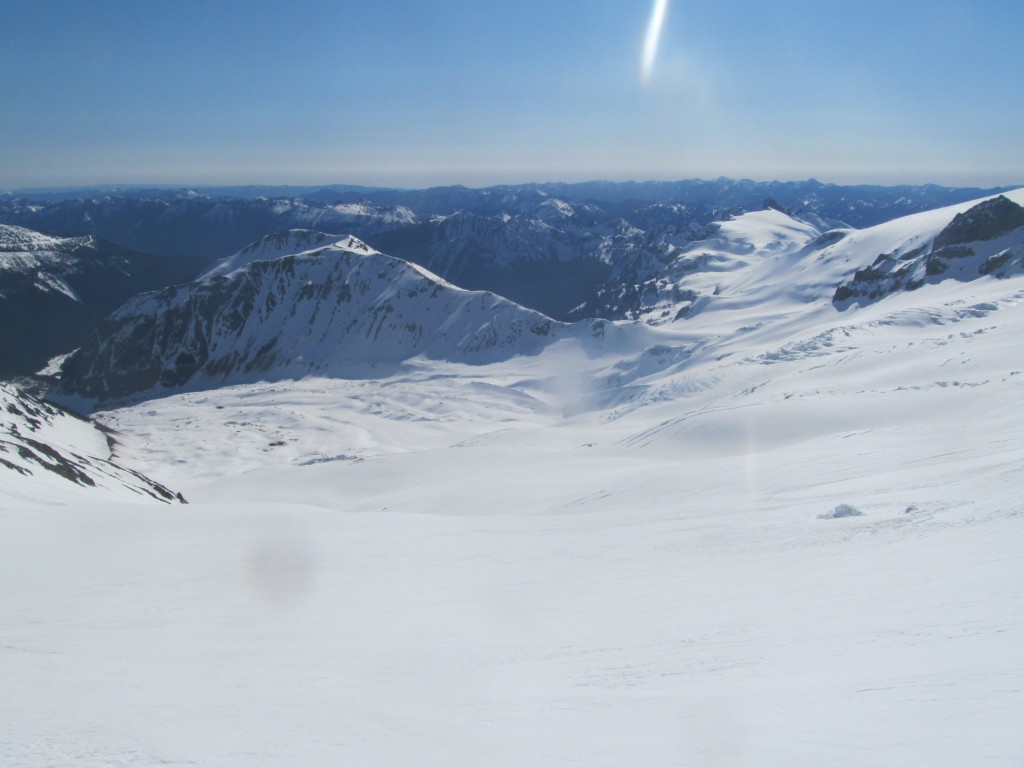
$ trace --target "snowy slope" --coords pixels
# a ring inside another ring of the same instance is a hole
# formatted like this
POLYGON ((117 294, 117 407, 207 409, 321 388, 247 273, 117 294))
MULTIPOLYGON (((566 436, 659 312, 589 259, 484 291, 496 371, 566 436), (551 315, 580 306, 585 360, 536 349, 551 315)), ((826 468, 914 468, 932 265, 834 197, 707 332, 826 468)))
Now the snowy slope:
POLYGON ((292 229, 285 232, 266 236, 248 246, 237 253, 223 259, 202 275, 200 279, 228 274, 254 261, 275 259, 285 255, 295 254, 330 245, 342 238, 338 235, 332 235, 310 230, 292 229))
POLYGON ((1019 272, 1024 238, 1024 189, 993 197, 902 218, 864 230, 836 229, 823 231, 819 222, 809 222, 773 209, 743 214, 709 228, 709 236, 677 248, 665 266, 652 278, 637 287, 637 318, 656 325, 686 318, 688 325, 697 313, 712 312, 715 319, 737 327, 754 315, 801 313, 803 304, 820 304, 823 298, 834 299, 840 309, 855 301, 875 300, 891 294, 950 279, 977 279, 990 274, 1002 278, 1019 272), (994 236, 976 236, 977 220, 989 221, 994 236))
POLYGON ((1015 279, 934 285, 834 317, 831 337, 814 346, 798 343, 811 329, 738 334, 727 357, 696 351, 684 365, 652 370, 619 389, 607 385, 629 354, 582 356, 563 343, 537 355, 477 367, 423 361, 394 376, 360 380, 310 379, 187 393, 100 415, 127 435, 123 449, 150 471, 168 471, 193 502, 183 513, 134 515, 95 507, 46 514, 3 501, 0 662, 8 693, 0 714, 18 727, 0 743, 5 762, 148 765, 158 762, 224 766, 375 764, 428 766, 541 765, 841 766, 872 764, 1016 766, 1024 753, 1017 722, 1024 700, 1024 514, 1019 495, 1024 432, 1020 411, 1024 281, 1015 279), (58 570, 10 550, 71 551, 58 570), (862 516, 828 519, 839 504, 854 505, 862 516))
POLYGON ((31 280, 31 288, 40 293, 58 293, 75 303, 82 303, 69 282, 69 278, 82 269, 73 262, 75 252, 92 244, 92 238, 56 238, 16 226, 0 225, 0 300, 11 300, 15 295, 15 291, 24 290, 21 285, 13 285, 15 277, 22 276, 31 280))
POLYGON ((112 452, 113 440, 91 423, 41 401, 9 384, 0 383, 0 489, 7 500, 16 504, 41 503, 57 504, 77 500, 84 502, 96 497, 125 500, 143 497, 167 503, 183 500, 180 496, 141 474, 115 463, 112 452))
POLYGON ((964 210, 962 206, 952 209, 958 212, 940 232, 934 232, 935 225, 940 219, 936 211, 928 228, 921 228, 890 250, 880 253, 872 264, 858 271, 851 280, 838 287, 834 299, 838 306, 845 307, 854 302, 863 303, 876 300, 901 290, 913 290, 927 283, 938 283, 948 279, 973 280, 988 275, 1006 277, 1024 271, 1024 206, 1024 189, 977 203, 964 210))
MULTIPOLYGON (((725 223, 720 238, 680 257, 713 256, 678 279, 709 298, 686 318, 654 326, 607 324, 600 344, 589 334, 557 333, 533 355, 497 355, 481 364, 417 356, 356 378, 306 377, 179 393, 96 414, 119 431, 122 459, 184 490, 190 506, 44 505, 0 495, 0 723, 0 763, 33 765, 388 766, 752 766, 774 768, 961 765, 1014 768, 1024 760, 1019 714, 1024 710, 1024 474, 1024 276, 942 281, 840 311, 831 300, 837 284, 914 237, 932 240, 970 205, 875 229, 817 234, 767 211, 725 223)), ((391 280, 416 279, 399 262, 391 280)))
POLYGON ((798 292, 803 286, 794 279, 794 259, 822 234, 816 226, 774 209, 768 209, 740 215, 710 228, 709 237, 688 244, 674 252, 671 259, 656 277, 636 287, 640 298, 636 318, 655 324, 688 317, 714 303, 735 311, 737 298, 747 305, 764 302, 781 284, 787 291, 798 292))
POLYGON ((0 224, 0 269, 4 273, 39 273, 39 290, 59 290, 75 298, 70 288, 51 283, 49 272, 62 269, 68 271, 69 256, 79 249, 92 243, 92 238, 87 237, 71 238, 54 237, 21 227, 0 224))

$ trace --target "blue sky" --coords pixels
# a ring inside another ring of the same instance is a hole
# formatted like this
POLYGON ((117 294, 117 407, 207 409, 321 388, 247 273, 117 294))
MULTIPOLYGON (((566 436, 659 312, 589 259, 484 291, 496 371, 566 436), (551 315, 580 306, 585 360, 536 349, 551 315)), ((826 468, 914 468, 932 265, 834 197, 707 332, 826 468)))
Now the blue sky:
POLYGON ((600 179, 672 179, 723 176, 864 183, 1024 184, 1024 48, 1024 4, 1016 0, 859 0, 790 0, 774 3, 745 0, 670 0, 648 82, 640 71, 653 0, 445 0, 162 1, 158 0, 8 0, 0 16, 0 188, 103 183, 352 183, 405 186, 600 179))

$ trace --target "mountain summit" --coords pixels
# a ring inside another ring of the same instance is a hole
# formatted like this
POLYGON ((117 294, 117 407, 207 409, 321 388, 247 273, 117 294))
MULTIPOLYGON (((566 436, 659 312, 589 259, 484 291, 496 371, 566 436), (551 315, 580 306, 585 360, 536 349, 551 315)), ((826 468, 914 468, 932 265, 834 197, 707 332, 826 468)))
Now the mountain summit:
POLYGON ((107 318, 88 342, 65 362, 58 395, 116 399, 144 391, 218 386, 256 379, 296 378, 310 374, 355 375, 366 366, 397 363, 417 355, 469 362, 485 362, 540 350, 556 322, 491 293, 460 290, 423 268, 382 254, 351 235, 326 246, 272 259, 250 261, 222 275, 232 261, 195 282, 137 296, 107 318))

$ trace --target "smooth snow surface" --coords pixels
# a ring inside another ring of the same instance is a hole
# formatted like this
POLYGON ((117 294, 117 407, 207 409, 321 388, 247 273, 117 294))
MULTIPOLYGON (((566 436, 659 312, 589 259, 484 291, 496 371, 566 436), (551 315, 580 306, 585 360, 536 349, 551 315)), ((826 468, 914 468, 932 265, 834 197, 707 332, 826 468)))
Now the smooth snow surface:
MULTIPOLYGON (((567 338, 532 356, 473 366, 417 358, 360 380, 312 378, 173 395, 97 415, 120 434, 116 458, 186 495, 187 507, 75 499, 59 507, 0 497, 0 765, 65 766, 758 766, 1019 766, 1024 763, 1024 379, 1024 278, 947 281, 839 313, 815 286, 832 284, 911 234, 895 226, 889 236, 853 233, 827 250, 780 249, 724 278, 719 300, 694 317, 597 348, 567 338), (877 238, 854 258, 850 241, 877 238)), ((758 237, 779 222, 767 211, 753 219, 758 237)))

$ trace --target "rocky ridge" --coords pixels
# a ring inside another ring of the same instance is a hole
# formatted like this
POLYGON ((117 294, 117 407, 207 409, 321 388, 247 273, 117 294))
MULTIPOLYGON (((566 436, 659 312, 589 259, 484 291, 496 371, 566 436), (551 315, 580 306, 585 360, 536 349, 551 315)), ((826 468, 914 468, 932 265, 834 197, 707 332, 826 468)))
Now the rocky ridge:
POLYGON ((832 299, 837 307, 845 308, 855 303, 871 303, 899 291, 917 289, 926 284, 952 279, 966 282, 986 276, 1003 278, 1024 272, 1024 207, 1001 195, 984 201, 955 216, 949 224, 931 240, 912 247, 903 247, 879 255, 872 264, 856 271, 852 279, 838 286, 832 299))
POLYGON ((476 364, 536 352, 552 341, 563 325, 491 293, 459 289, 423 268, 380 253, 352 236, 326 246, 269 260, 253 261, 234 270, 136 297, 105 319, 91 338, 65 362, 56 396, 104 399, 126 397, 133 394, 215 386, 254 379, 295 378, 311 374, 352 376, 369 366, 396 364, 418 355, 476 364))
POLYGON ((184 497, 161 484, 116 462, 113 455, 114 438, 94 424, 43 401, 8 383, 0 383, 0 465, 3 469, 4 491, 10 494, 25 494, 33 499, 46 498, 48 489, 54 488, 58 494, 67 493, 69 483, 82 492, 107 492, 126 499, 141 497, 165 503, 185 503, 184 497))

